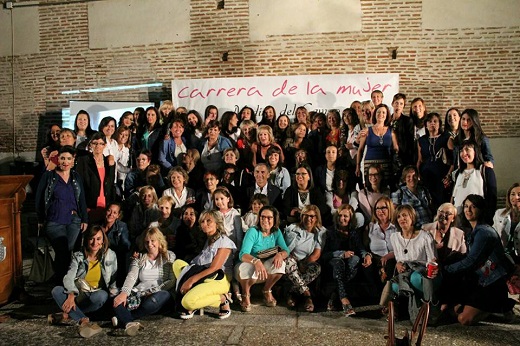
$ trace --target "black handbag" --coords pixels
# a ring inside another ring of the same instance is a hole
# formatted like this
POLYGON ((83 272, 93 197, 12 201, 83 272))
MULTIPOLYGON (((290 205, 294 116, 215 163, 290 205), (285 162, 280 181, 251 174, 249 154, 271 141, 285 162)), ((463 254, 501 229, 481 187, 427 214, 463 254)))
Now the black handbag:
POLYGON ((30 273, 27 281, 32 281, 36 283, 43 283, 49 281, 54 274, 53 265, 53 260, 50 254, 50 245, 46 237, 40 237, 39 230, 35 248, 33 255, 33 260, 30 273), (40 241, 42 238, 44 243, 42 249, 40 249, 40 241))

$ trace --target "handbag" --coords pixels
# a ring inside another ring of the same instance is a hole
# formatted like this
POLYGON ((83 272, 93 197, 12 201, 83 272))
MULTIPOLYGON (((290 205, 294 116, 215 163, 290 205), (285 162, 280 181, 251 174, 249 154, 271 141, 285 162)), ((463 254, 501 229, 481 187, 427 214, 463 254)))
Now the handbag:
POLYGON ((100 290, 100 288, 96 288, 91 286, 85 279, 81 278, 76 278, 75 280, 75 284, 79 291, 85 293, 92 293, 100 290))
POLYGON ((127 298, 127 304, 126 306, 128 310, 133 310, 137 309, 140 305, 141 301, 141 295, 136 291, 131 291, 130 295, 127 298))
POLYGON ((257 258, 262 259, 267 259, 272 257, 276 255, 277 253, 282 251, 281 247, 277 246, 270 248, 258 252, 257 254, 257 258))
POLYGON ((35 249, 33 255, 33 260, 28 280, 37 283, 44 283, 48 281, 52 278, 54 274, 53 265, 53 260, 50 254, 50 245, 46 237, 40 237, 40 229, 38 229, 38 234, 35 249), (40 239, 43 239, 44 243, 42 249, 40 249, 40 239))
POLYGON ((395 295, 392 289, 392 283, 390 280, 386 282, 382 292, 379 304, 381 306, 386 307, 389 302, 393 299, 395 295))

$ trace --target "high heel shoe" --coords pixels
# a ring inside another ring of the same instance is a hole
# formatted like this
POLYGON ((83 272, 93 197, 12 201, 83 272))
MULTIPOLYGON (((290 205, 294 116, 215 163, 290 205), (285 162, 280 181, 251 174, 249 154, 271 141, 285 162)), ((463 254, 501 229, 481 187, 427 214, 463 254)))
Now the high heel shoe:
POLYGON ((266 290, 268 291, 263 291, 264 297, 264 303, 265 303, 267 307, 275 307, 277 304, 277 302, 272 295, 272 290, 266 290), (271 295, 271 299, 268 299, 268 296, 271 295))
POLYGON ((348 317, 356 314, 356 313, 351 304, 342 304, 343 311, 345 316, 348 317))
POLYGON ((224 302, 221 303, 219 307, 219 313, 218 318, 221 319, 225 319, 229 317, 230 317, 231 313, 230 302, 226 295, 223 296, 226 297, 224 302), (227 304, 228 309, 223 309, 227 304))
POLYGON ((192 310, 194 311, 189 311, 181 312, 180 317, 181 319, 186 320, 192 319, 194 315, 197 310, 192 310))
POLYGON ((241 304, 241 310, 244 312, 250 312, 251 310, 250 298, 250 294, 242 294, 242 299, 243 297, 241 304), (249 301, 249 303, 245 304, 246 299, 250 300, 249 301))

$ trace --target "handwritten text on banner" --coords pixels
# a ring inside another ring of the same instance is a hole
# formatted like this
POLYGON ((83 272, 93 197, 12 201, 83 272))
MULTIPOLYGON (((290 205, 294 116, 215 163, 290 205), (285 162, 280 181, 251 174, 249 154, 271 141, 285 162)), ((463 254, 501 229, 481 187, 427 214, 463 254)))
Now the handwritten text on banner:
POLYGON ((399 74, 350 74, 346 75, 318 75, 262 77, 228 78, 178 80, 172 81, 172 94, 174 105, 197 110, 202 113, 209 104, 218 106, 220 113, 227 110, 239 111, 245 105, 252 107, 259 116, 264 107, 271 105, 275 108, 278 114, 286 114, 293 118, 297 106, 305 106, 308 110, 323 111, 334 108, 342 110, 356 100, 362 101, 370 99, 371 92, 375 90, 381 90, 385 96, 383 101, 389 105, 393 96, 399 89, 399 74))

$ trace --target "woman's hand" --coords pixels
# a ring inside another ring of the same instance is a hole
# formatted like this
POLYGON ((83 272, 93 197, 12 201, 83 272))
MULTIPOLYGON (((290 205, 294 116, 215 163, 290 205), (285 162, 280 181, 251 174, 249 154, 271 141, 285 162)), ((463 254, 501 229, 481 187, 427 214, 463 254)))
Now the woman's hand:
POLYGON ((343 258, 346 259, 353 257, 355 253, 352 251, 345 251, 343 254, 343 258))
POLYGON ((283 252, 279 252, 274 256, 273 265, 276 269, 281 268, 283 261, 284 263, 283 252))
POLYGON ((107 159, 109 166, 111 166, 115 165, 115 160, 113 155, 109 155, 108 154, 107 159))
POLYGON ((67 313, 67 314, 72 310, 76 310, 75 295, 72 293, 70 293, 67 298, 65 302, 63 303, 62 308, 63 312, 67 313))
POLYGON ((261 260, 258 260, 254 265, 255 269, 255 273, 257 274, 259 280, 266 280, 268 275, 264 265, 261 260))
POLYGON ((127 293, 123 292, 122 292, 114 298, 114 301, 113 306, 116 307, 122 304, 124 305, 122 306, 126 306, 128 296, 127 293))
POLYGON ((358 164, 356 165, 356 169, 355 173, 357 177, 359 177, 361 173, 360 169, 360 165, 358 164))
POLYGON ((391 252, 385 255, 381 258, 381 264, 383 267, 386 266, 388 260, 394 258, 394 256, 393 252, 391 252))
POLYGON ((365 255, 364 260, 362 264, 362 265, 364 268, 369 267, 372 263, 372 256, 370 255, 365 255))
POLYGON ((397 268, 398 273, 402 273, 406 271, 406 265, 404 263, 400 262, 399 261, 396 265, 396 270, 397 268))
POLYGON ((180 293, 182 294, 186 294, 193 286, 195 282, 194 279, 194 277, 192 276, 184 282, 180 289, 180 293))

